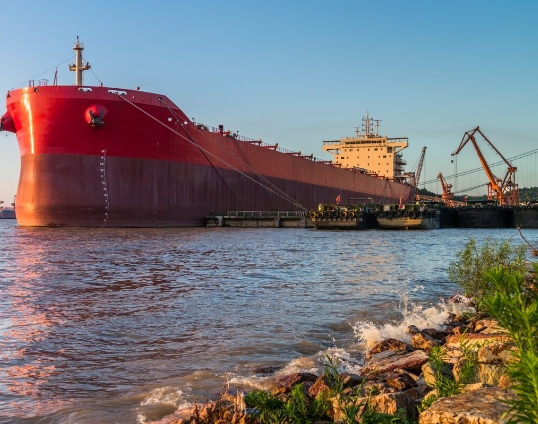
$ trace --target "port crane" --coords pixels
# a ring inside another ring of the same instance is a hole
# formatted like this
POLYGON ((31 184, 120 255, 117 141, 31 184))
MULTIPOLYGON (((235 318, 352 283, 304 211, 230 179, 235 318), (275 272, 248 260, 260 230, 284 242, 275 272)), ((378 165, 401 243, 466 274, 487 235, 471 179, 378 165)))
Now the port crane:
POLYGON ((453 185, 448 183, 447 182, 442 173, 440 171, 437 177, 440 181, 442 186, 443 193, 442 195, 442 199, 446 201, 449 201, 454 199, 454 193, 451 192, 453 185))
POLYGON ((423 147, 421 155, 419 159, 417 167, 415 172, 409 172, 407 175, 409 179, 409 183, 410 185, 418 188, 418 185, 421 173, 423 166, 425 155, 425 154, 427 147, 423 147))
POLYGON ((442 186, 443 192, 441 199, 442 202, 451 207, 460 206, 464 206, 466 202, 462 202, 454 200, 455 195, 451 192, 453 185, 448 183, 440 171, 437 177, 440 181, 442 186))
POLYGON ((515 176, 517 168, 512 166, 510 162, 506 159, 477 126, 475 129, 465 132, 458 148, 451 156, 458 155, 465 145, 470 141, 473 145, 489 180, 488 189, 488 199, 496 199, 500 205, 515 205, 519 204, 519 191, 515 176), (493 174, 478 145, 475 137, 476 133, 480 134, 487 143, 501 158, 507 164, 507 170, 503 180, 493 174))

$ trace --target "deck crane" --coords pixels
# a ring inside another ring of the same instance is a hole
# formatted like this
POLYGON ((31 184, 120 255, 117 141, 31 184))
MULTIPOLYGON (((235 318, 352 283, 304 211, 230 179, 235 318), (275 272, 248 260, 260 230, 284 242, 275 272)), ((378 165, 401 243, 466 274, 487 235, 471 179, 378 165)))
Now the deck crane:
POLYGON ((457 150, 451 156, 457 155, 470 140, 473 145, 490 182, 488 185, 488 198, 494 198, 502 205, 515 205, 519 204, 519 191, 518 186, 515 181, 515 173, 517 168, 512 166, 510 162, 501 154, 477 126, 475 129, 466 132, 463 137, 457 150), (479 133, 489 145, 502 159, 507 165, 507 170, 503 179, 494 175, 479 148, 475 138, 475 133, 479 133))
POLYGON ((406 175, 409 177, 409 183, 410 185, 418 188, 418 184, 419 182, 420 176, 423 166, 425 154, 427 147, 423 147, 421 155, 419 159, 417 167, 415 172, 410 172, 406 175))
POLYGON ((448 183, 447 182, 442 173, 440 171, 437 177, 440 181, 442 186, 443 194, 442 193, 442 198, 445 202, 446 203, 450 203, 454 198, 454 193, 451 192, 453 185, 448 183))

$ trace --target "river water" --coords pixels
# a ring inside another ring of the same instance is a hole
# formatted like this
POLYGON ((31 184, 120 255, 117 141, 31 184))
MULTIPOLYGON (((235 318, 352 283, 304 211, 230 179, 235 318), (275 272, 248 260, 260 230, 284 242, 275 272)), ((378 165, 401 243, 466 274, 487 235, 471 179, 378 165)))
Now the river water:
MULTIPOLYGON (((458 287, 448 281, 445 268, 471 237, 482 243, 487 237, 520 239, 514 229, 485 230, 455 229, 410 232, 398 231, 325 232, 307 229, 231 229, 225 228, 139 229, 21 228, 12 220, 0 220, 0 423, 150 423, 191 402, 214 398, 226 383, 235 388, 270 387, 275 378, 251 373, 254 368, 262 366, 284 367, 279 374, 305 369, 319 369, 326 354, 339 358, 342 368, 357 372, 367 343, 388 336, 399 336, 408 323, 440 327, 449 307, 443 300, 458 291, 458 287)), ((538 241, 538 230, 524 232, 531 243, 538 241)))

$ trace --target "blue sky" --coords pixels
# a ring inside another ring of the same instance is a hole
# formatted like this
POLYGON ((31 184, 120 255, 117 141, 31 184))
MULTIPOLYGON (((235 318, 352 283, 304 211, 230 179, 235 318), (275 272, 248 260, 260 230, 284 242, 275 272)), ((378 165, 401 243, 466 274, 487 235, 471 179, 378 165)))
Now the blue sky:
MULTIPOLYGON (((77 35, 85 44, 85 57, 104 86, 135 88, 166 94, 190 116, 211 126, 221 124, 244 135, 327 159, 321 148, 321 141, 351 135, 367 111, 382 122, 381 132, 393 137, 409 137, 410 147, 403 152, 409 169, 416 163, 423 146, 428 146, 422 180, 434 180, 440 170, 447 176, 455 173, 450 154, 457 148, 464 132, 478 126, 507 158, 538 148, 538 54, 538 2, 533 0, 419 1, 404 0, 352 1, 170 1, 50 2, 17 0, 2 3, 2 48, 0 72, 0 89, 3 93, 69 58, 77 35)), ((15 193, 21 164, 14 134, 0 136, 0 199, 10 203, 15 193)), ((521 186, 538 186, 536 155, 516 162, 521 186)), ((477 156, 470 145, 458 156, 458 172, 480 166, 477 156)), ((487 182, 483 172, 457 180, 460 189, 487 182)), ((59 67, 59 84, 72 84, 74 80, 65 63, 59 67)), ((91 72, 84 73, 87 86, 99 84, 91 72)), ((499 161, 489 148, 483 147, 487 160, 499 161)), ((53 70, 41 78, 53 79, 53 70)), ((437 192, 438 183, 427 187, 437 192)))

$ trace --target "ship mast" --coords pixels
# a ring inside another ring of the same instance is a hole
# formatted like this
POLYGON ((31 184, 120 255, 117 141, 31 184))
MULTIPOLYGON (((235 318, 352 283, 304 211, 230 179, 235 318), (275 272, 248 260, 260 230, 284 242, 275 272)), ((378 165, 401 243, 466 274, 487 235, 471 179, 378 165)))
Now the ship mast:
POLYGON ((76 59, 75 64, 69 64, 69 71, 76 71, 76 86, 83 86, 83 71, 89 70, 91 66, 90 66, 89 62, 84 63, 82 55, 82 51, 84 50, 84 43, 79 42, 79 38, 77 35, 77 40, 73 48, 76 53, 76 59))

